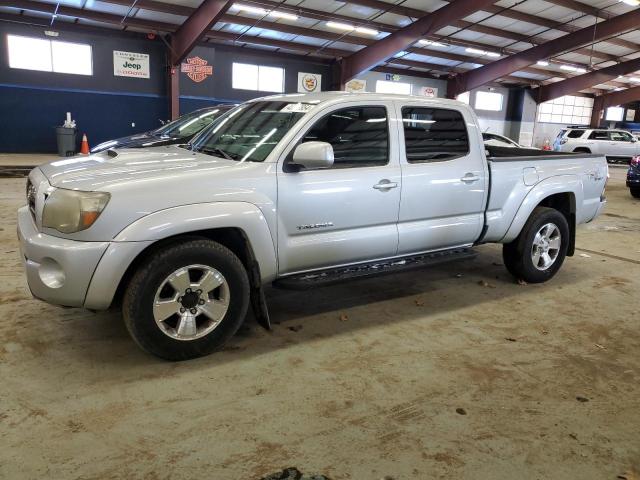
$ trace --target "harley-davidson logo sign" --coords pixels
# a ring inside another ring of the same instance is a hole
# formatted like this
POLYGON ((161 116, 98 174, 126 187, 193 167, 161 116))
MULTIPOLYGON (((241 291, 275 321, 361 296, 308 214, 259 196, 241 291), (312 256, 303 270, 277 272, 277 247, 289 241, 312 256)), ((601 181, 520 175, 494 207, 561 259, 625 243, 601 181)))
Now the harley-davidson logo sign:
POLYGON ((187 73, 187 76, 195 82, 201 82, 213 74, 213 68, 210 64, 209 66, 207 61, 199 57, 192 57, 186 59, 186 63, 181 63, 181 72, 187 73))

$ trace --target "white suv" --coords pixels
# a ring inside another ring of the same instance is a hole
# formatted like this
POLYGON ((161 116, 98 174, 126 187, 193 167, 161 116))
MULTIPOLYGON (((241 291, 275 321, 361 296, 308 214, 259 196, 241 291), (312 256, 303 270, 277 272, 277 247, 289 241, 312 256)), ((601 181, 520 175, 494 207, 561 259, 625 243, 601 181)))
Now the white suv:
POLYGON ((584 128, 568 128, 560 131, 554 143, 554 150, 565 152, 591 153, 605 155, 610 162, 620 162, 629 163, 632 157, 640 155, 640 141, 627 131, 619 130, 596 129, 584 128))

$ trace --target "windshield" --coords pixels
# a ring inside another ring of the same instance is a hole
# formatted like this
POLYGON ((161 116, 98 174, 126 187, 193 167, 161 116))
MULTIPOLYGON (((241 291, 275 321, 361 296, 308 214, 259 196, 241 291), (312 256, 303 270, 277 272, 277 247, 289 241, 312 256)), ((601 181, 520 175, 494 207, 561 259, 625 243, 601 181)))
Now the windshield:
POLYGON ((192 147, 196 151, 233 160, 263 162, 284 135, 297 123, 300 118, 315 105, 307 103, 298 103, 279 101, 260 101, 245 104, 238 107, 197 138, 192 147))
POLYGON ((175 120, 161 127, 154 132, 156 135, 167 136, 182 138, 192 136, 200 131, 228 110, 229 107, 221 107, 210 110, 198 110, 182 116, 175 120))

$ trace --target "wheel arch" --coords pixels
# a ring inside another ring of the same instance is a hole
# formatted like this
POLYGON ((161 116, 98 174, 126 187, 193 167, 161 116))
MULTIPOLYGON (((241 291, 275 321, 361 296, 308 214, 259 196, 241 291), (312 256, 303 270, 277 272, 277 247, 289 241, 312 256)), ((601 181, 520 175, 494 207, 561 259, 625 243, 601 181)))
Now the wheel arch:
POLYGON ((576 221, 576 209, 582 202, 583 193, 580 179, 573 174, 548 178, 536 185, 526 196, 516 214, 506 234, 500 242, 508 243, 517 238, 525 224, 536 207, 541 206, 553 208, 561 212, 565 217, 569 225, 570 236, 567 256, 573 256, 575 249, 576 221))
POLYGON ((220 204, 199 204, 173 208, 151 214, 135 222, 118 234, 99 263, 88 290, 84 307, 99 310, 106 309, 121 299, 123 291, 129 280, 140 264, 160 249, 186 240, 206 238, 217 242, 228 248, 237 255, 247 269, 253 288, 259 288, 262 284, 274 279, 276 274, 276 255, 272 236, 264 217, 256 206, 244 203, 220 204))

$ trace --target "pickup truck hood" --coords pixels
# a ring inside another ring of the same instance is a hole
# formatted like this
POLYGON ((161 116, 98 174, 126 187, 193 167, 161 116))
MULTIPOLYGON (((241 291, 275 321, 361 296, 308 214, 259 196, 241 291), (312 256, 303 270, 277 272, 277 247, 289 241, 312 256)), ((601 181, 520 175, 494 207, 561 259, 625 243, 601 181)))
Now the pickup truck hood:
POLYGON ((84 157, 75 157, 53 161, 39 167, 52 186, 63 188, 81 190, 100 190, 109 191, 111 186, 137 180, 149 181, 158 178, 176 177, 182 174, 193 173, 206 168, 210 173, 213 168, 219 174, 228 169, 239 166, 239 162, 197 153, 175 146, 165 146, 142 149, 125 149, 95 154, 84 157))

